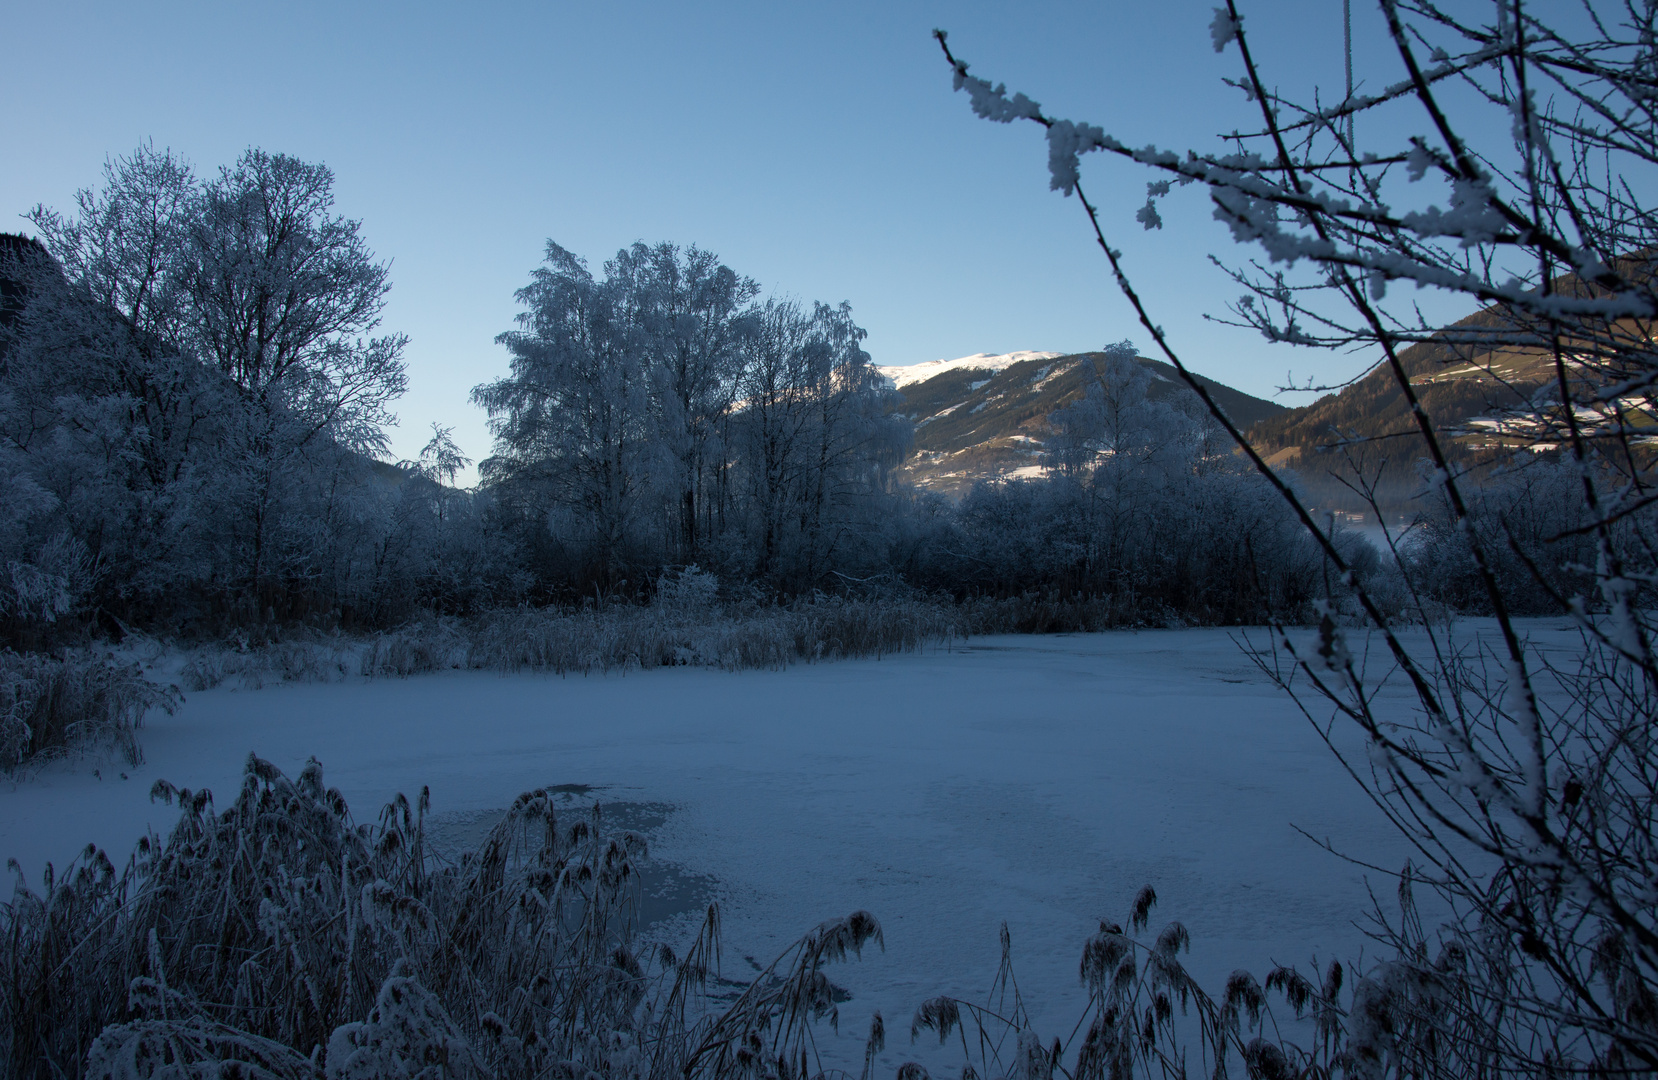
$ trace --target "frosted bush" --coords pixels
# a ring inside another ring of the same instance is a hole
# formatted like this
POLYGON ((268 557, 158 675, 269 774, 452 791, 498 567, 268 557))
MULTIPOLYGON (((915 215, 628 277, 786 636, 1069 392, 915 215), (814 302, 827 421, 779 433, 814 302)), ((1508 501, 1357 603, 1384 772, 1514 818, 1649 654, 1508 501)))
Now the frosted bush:
POLYGON ((664 573, 658 580, 654 606, 672 617, 686 619, 706 618, 717 611, 720 582, 716 575, 702 569, 694 563, 677 572, 664 573))

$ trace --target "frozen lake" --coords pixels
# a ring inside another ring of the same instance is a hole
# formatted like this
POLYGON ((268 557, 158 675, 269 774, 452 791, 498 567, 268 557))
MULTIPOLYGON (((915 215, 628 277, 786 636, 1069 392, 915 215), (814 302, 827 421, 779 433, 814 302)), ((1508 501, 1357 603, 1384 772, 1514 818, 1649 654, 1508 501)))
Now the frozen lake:
MULTIPOLYGON (((913 1007, 938 992, 982 999, 997 968, 999 923, 1009 923, 1019 984, 1042 1037, 1067 1036, 1083 1002, 1075 970, 1081 944, 1103 916, 1121 922, 1138 887, 1152 883, 1160 896, 1151 931, 1177 917, 1192 931, 1191 970, 1215 990, 1230 970, 1357 954, 1365 941, 1354 924, 1368 907, 1365 873, 1302 838, 1296 827, 1383 867, 1400 867, 1408 853, 1295 710, 1221 629, 976 639, 948 651, 741 674, 677 668, 602 678, 455 672, 409 679, 194 693, 176 716, 153 716, 141 736, 148 763, 135 769, 61 767, 0 792, 0 854, 18 859, 34 883, 47 858, 61 865, 90 840, 121 860, 147 827, 165 833, 175 812, 146 798, 155 778, 232 795, 250 749, 294 775, 313 754, 364 822, 393 794, 429 785, 439 827, 463 837, 528 788, 572 784, 570 799, 627 804, 664 873, 658 912, 716 897, 724 909, 726 975, 742 977, 745 954, 765 962, 818 921, 867 907, 884 925, 887 949, 830 972, 854 996, 840 1007, 840 1034, 820 1032, 827 1060, 857 1067, 870 1010, 881 1009, 889 1031, 888 1065, 935 1056, 904 1036, 913 1007)), ((669 941, 689 936, 683 918, 656 924, 669 941)))

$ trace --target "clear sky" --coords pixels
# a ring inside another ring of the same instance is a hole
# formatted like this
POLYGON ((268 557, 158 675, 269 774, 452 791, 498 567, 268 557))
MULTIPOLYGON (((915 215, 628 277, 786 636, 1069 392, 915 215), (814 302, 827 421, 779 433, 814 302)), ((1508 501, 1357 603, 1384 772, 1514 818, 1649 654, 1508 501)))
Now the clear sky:
MULTIPOLYGON (((371 248, 394 265, 385 328, 409 333, 409 384, 393 452, 413 457, 435 421, 454 426, 461 448, 477 459, 490 449, 484 416, 467 401, 468 389, 507 370, 494 336, 513 325, 514 297, 551 237, 595 265, 634 239, 701 244, 769 290, 852 305, 876 364, 899 364, 1014 349, 1079 351, 1126 337, 1150 347, 1112 283, 1075 200, 1047 191, 1045 146, 1034 125, 996 126, 972 117, 929 33, 942 26, 975 72, 1026 92, 1056 114, 1095 121, 1131 143, 1204 148, 1252 117, 1240 93, 1220 83, 1237 59, 1213 53, 1207 29, 1214 0, 1094 0, 1090 2, 560 3, 143 2, 9 2, 0 12, 6 42, 0 92, 0 231, 29 230, 18 215, 37 202, 67 209, 76 188, 96 183, 103 160, 151 139, 211 172, 254 144, 332 167, 339 211, 360 219, 371 248)), ((1350 376, 1365 360, 1293 352, 1203 320, 1239 293, 1204 257, 1231 247, 1199 190, 1179 190, 1163 206, 1166 229, 1148 235, 1134 221, 1148 175, 1094 155, 1083 172, 1142 291, 1188 362, 1205 374, 1264 397, 1287 381, 1350 376)), ((1343 78, 1341 0, 1255 0, 1244 5, 1253 48, 1280 89, 1308 96, 1316 84, 1339 96, 1343 78)), ((1374 8, 1361 0, 1354 11, 1358 74, 1375 85, 1397 79, 1374 8)))

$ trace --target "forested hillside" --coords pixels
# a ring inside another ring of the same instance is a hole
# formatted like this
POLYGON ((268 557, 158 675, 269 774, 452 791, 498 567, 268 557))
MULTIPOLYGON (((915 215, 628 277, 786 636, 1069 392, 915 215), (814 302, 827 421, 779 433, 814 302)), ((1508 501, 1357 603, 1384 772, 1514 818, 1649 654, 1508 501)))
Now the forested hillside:
MULTIPOLYGON (((1558 445, 1559 401, 1552 350, 1531 330, 1493 306, 1465 318, 1424 340, 1404 347, 1398 355, 1418 399, 1444 437, 1442 441, 1448 456, 1462 466, 1478 468, 1506 460, 1517 450, 1548 453, 1558 445)), ((1308 405, 1255 421, 1248 434, 1275 465, 1293 469, 1320 499, 1332 505, 1357 505, 1357 496, 1334 477, 1363 474, 1374 479, 1385 503, 1403 507, 1420 484, 1419 467, 1428 450, 1411 416, 1409 404, 1393 373, 1381 364, 1351 384, 1308 405)), ((1621 423, 1638 428, 1650 424, 1645 401, 1629 399, 1621 423)), ((1593 428, 1601 421, 1595 410, 1581 410, 1584 426, 1593 428)), ((1561 282, 1562 290, 1576 288, 1575 279, 1561 282)))
MULTIPOLYGON (((916 423, 915 452, 904 467, 904 478, 926 489, 960 497, 977 481, 1009 476, 1030 477, 1041 475, 1043 450, 1053 435, 1047 417, 1082 397, 1104 369, 1106 352, 1064 355, 1048 354, 989 370, 972 367, 972 357, 955 362, 935 376, 900 386, 901 410, 916 423)), ((1201 380, 1236 423, 1246 426, 1284 411, 1283 407, 1200 376, 1201 380)), ((1138 356, 1134 360, 1148 372, 1147 395, 1154 401, 1197 403, 1177 373, 1165 363, 1138 356)))

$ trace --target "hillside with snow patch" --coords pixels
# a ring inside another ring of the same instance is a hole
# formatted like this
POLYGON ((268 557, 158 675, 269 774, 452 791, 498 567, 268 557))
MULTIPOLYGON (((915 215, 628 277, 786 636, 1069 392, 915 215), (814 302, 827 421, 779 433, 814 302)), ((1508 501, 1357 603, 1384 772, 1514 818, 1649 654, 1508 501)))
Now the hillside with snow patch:
MULTIPOLYGON (((1040 351, 1019 351, 1001 354, 982 354, 903 367, 876 368, 891 381, 904 401, 898 408, 916 424, 915 451, 903 469, 908 481, 955 498, 981 479, 1033 478, 1041 474, 1041 453, 1049 433, 1047 417, 1085 393, 1101 353, 1064 354, 1040 351)), ((1284 407, 1199 376, 1201 381, 1234 421, 1245 427, 1284 412, 1284 407)), ((1137 360, 1152 374, 1152 397, 1189 392, 1177 372, 1167 364, 1142 357, 1137 360)))

